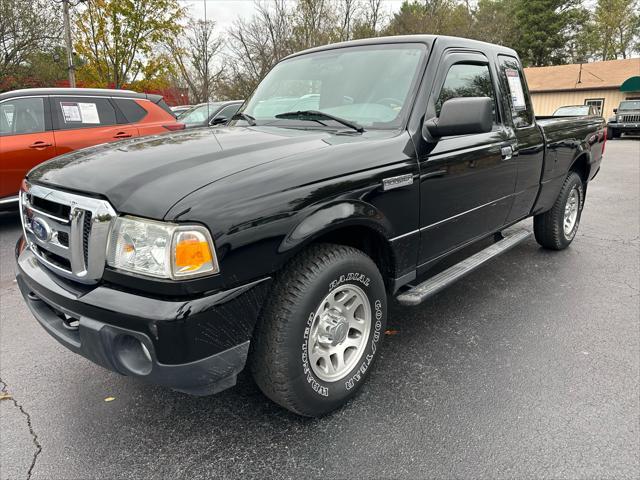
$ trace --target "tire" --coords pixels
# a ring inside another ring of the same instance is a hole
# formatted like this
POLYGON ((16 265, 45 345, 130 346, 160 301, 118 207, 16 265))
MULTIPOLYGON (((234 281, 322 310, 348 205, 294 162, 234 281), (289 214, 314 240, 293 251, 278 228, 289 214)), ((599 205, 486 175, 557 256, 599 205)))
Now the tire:
POLYGON ((607 140, 610 140, 614 138, 614 130, 610 128, 607 128, 607 133, 606 131, 607 136, 607 140))
POLYGON ((374 262, 362 252, 350 247, 328 244, 314 245, 292 260, 277 277, 272 294, 266 305, 254 336, 249 362, 255 381, 264 394, 278 404, 299 415, 311 417, 321 416, 341 406, 355 395, 366 379, 379 352, 384 335, 387 312, 387 297, 383 279, 374 262))
POLYGON ((544 248, 555 250, 562 250, 569 246, 575 237, 580 221, 582 209, 584 205, 584 188, 581 177, 577 173, 570 171, 563 185, 553 206, 550 210, 534 217, 534 234, 537 242, 544 248), (567 220, 567 228, 564 227, 567 220), (570 214, 575 213, 574 217, 570 214), (571 201, 573 206, 569 205, 571 201))
POLYGON ((620 138, 622 133, 621 131, 617 130, 613 130, 612 134, 613 138, 620 138))

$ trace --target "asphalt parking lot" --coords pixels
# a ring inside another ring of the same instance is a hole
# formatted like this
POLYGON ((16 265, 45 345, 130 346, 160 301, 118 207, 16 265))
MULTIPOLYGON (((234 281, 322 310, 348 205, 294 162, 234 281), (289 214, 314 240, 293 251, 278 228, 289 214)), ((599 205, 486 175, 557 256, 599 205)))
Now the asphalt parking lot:
POLYGON ((198 398, 151 386, 105 370, 66 350, 45 333, 25 307, 13 278, 13 246, 20 233, 16 215, 0 215, 0 386, 7 398, 0 401, 0 478, 62 479, 280 477, 303 478, 638 478, 640 474, 640 140, 624 139, 608 142, 602 170, 590 187, 578 237, 567 251, 542 251, 532 238, 417 308, 392 308, 383 356, 359 396, 346 407, 323 419, 300 419, 268 401, 245 374, 236 387, 213 397, 198 398))

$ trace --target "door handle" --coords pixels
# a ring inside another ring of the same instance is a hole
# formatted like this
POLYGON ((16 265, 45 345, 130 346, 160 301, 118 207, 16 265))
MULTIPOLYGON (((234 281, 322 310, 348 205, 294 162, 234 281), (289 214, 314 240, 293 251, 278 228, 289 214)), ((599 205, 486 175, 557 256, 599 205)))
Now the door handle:
POLYGON ((125 132, 119 132, 115 134, 113 138, 117 138, 120 139, 125 138, 129 138, 133 135, 125 132))
POLYGON ((511 145, 501 146, 501 157, 503 161, 505 161, 510 160, 513 156, 513 148, 511 145))
POLYGON ((51 143, 47 143, 43 141, 37 141, 30 145, 29 144, 29 148, 36 149, 43 149, 49 147, 53 146, 52 145, 51 143))

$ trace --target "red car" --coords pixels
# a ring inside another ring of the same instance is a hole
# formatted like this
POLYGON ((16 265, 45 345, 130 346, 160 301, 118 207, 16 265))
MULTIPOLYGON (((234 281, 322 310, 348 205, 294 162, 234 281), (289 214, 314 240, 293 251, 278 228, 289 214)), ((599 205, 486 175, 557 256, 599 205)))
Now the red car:
POLYGON ((10 208, 17 203, 17 195, 21 181, 27 172, 36 165, 53 157, 78 149, 116 140, 160 133, 184 128, 184 124, 179 123, 161 96, 121 90, 55 88, 51 89, 24 89, 0 94, 0 208, 10 208))

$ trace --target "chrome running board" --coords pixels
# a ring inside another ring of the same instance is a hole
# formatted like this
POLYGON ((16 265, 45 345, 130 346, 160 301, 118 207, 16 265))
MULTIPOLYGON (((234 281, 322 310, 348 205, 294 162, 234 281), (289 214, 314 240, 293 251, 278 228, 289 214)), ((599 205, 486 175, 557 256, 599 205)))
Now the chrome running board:
POLYGON ((531 232, 524 230, 517 230, 497 242, 439 273, 407 291, 400 293, 397 297, 398 302, 403 305, 411 306, 420 304, 428 298, 439 292, 467 274, 473 271, 491 259, 509 250, 529 237, 531 232))

